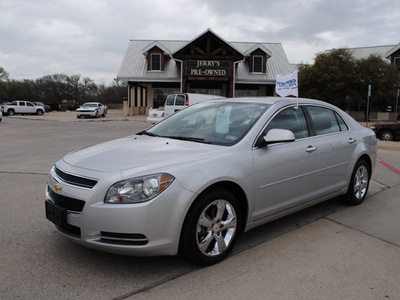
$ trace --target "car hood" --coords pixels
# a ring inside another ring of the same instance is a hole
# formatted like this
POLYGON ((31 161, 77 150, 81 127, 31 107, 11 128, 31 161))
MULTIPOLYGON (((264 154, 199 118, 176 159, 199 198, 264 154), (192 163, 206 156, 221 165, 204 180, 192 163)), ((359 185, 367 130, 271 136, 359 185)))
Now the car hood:
POLYGON ((227 147, 223 146, 196 143, 196 142, 174 140, 170 139, 135 135, 128 137, 119 139, 100 144, 68 154, 63 159, 64 162, 71 166, 99 172, 118 172, 130 169, 139 169, 143 168, 148 171, 157 170, 160 168, 168 166, 176 166, 189 163, 193 161, 206 160, 210 158, 210 152, 224 151, 227 147))

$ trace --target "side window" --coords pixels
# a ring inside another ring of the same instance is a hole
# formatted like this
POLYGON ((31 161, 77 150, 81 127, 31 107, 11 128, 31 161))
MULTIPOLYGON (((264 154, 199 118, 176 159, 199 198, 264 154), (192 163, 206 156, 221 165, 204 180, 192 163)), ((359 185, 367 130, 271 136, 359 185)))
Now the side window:
POLYGON ((307 125, 303 111, 301 108, 296 109, 292 107, 283 110, 276 115, 271 121, 268 125, 265 130, 265 134, 267 134, 269 130, 274 129, 286 129, 292 131, 294 134, 296 139, 304 138, 309 136, 307 125))
POLYGON ((340 128, 341 131, 347 131, 349 129, 347 125, 343 119, 339 114, 335 112, 335 115, 338 121, 340 128))
POLYGON ((169 95, 168 95, 166 102, 166 105, 174 105, 175 95, 173 94, 169 95))
POLYGON ((318 135, 327 134, 332 133, 339 132, 340 128, 334 112, 334 111, 331 110, 326 108, 320 107, 307 107, 308 110, 310 114, 314 127, 317 136, 318 135))
POLYGON ((29 106, 33 107, 34 105, 32 103, 28 102, 26 103, 28 107, 29 106))
POLYGON ((25 103, 26 102, 19 102, 19 106, 26 106, 25 103))
POLYGON ((185 103, 185 96, 183 95, 178 95, 177 94, 176 99, 175 105, 178 105, 183 106, 185 103))

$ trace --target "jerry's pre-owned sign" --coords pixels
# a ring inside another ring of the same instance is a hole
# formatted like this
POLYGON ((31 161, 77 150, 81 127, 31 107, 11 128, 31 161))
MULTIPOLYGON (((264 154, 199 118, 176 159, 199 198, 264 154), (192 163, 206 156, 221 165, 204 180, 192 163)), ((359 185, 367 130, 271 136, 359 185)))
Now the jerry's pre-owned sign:
POLYGON ((186 75, 193 76, 230 76, 230 61, 212 60, 186 60, 186 75))

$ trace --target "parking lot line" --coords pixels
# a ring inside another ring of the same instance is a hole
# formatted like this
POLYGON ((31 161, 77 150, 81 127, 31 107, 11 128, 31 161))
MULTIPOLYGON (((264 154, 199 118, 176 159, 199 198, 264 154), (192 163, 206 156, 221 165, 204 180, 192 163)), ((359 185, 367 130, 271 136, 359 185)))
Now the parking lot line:
POLYGON ((392 166, 387 163, 378 157, 377 158, 377 162, 378 162, 392 171, 398 174, 399 176, 400 174, 400 170, 399 170, 392 166))

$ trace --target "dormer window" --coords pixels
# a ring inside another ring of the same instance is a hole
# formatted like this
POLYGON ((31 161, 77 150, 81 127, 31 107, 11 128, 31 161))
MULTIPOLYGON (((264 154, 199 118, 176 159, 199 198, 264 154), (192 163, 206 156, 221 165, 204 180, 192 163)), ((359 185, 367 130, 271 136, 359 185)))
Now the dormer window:
POLYGON ((152 55, 151 53, 151 70, 154 71, 161 71, 161 54, 157 53, 153 53, 152 55))
POLYGON ((254 55, 253 58, 253 73, 263 73, 263 56, 254 55))

